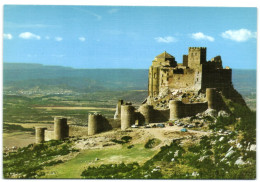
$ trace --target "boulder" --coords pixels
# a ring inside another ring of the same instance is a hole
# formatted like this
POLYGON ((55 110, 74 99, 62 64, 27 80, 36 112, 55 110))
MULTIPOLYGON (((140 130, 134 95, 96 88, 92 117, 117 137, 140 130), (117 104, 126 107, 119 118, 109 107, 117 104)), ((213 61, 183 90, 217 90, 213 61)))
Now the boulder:
POLYGON ((227 152, 225 156, 225 158, 232 156, 235 152, 236 151, 231 150, 227 152))
POLYGON ((206 116, 217 117, 218 114, 216 110, 214 109, 208 109, 204 112, 203 116, 206 116))
POLYGON ((223 110, 220 110, 218 113, 218 117, 222 116, 223 117, 229 117, 230 115, 230 114, 223 110))
POLYGON ((224 140, 224 139, 223 135, 222 138, 221 136, 219 140, 220 142, 224 140))
POLYGON ((235 161, 235 165, 244 165, 246 163, 242 160, 242 156, 241 156, 235 161))
POLYGON ((256 151, 256 146, 257 145, 253 144, 251 145, 249 150, 252 151, 256 151))
POLYGON ((192 173, 192 176, 199 176, 199 173, 195 171, 192 173))
POLYGON ((175 154, 174 152, 174 157, 178 157, 179 155, 179 150, 176 150, 175 154))
POLYGON ((238 149, 242 148, 242 145, 239 143, 238 142, 236 146, 238 149))

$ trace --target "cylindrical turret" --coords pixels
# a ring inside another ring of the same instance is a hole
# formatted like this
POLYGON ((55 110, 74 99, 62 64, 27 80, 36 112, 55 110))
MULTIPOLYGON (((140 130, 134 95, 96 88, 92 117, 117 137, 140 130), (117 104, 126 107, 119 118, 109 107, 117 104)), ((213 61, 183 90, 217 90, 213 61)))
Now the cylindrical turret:
POLYGON ((217 107, 216 93, 216 89, 214 88, 206 88, 206 98, 208 102, 208 108, 211 109, 216 109, 217 107))
POLYGON ((67 137, 68 137, 69 134, 68 133, 69 129, 68 131, 67 118, 55 118, 54 121, 54 139, 57 140, 62 140, 67 137))
POLYGON ((140 106, 139 110, 142 115, 143 115, 145 120, 145 124, 149 124, 151 122, 153 110, 153 106, 151 105, 143 104, 145 105, 140 106))
POLYGON ((134 107, 130 105, 122 105, 121 108, 121 130, 125 130, 131 126, 131 124, 135 123, 134 122, 134 118, 135 120, 134 116, 135 112, 134 114, 134 107))
POLYGON ((100 116, 99 114, 89 114, 88 119, 88 135, 96 135, 94 134, 98 133, 98 123, 100 116))
POLYGON ((45 130, 48 128, 40 127, 36 127, 35 129, 36 143, 36 144, 43 143, 45 140, 45 130))
POLYGON ((170 112, 170 120, 179 119, 181 116, 182 118, 182 105, 183 105, 182 101, 178 101, 170 100, 169 104, 170 112))

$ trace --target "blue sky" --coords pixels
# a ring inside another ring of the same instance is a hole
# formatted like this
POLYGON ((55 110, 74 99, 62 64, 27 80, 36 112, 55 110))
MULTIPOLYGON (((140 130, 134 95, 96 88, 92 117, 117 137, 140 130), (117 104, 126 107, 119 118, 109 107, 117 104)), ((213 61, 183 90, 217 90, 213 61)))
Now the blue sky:
POLYGON ((256 54, 257 8, 210 8, 204 7, 200 8, 196 7, 163 7, 133 6, 129 7, 123 6, 43 6, 4 5, 4 27, 3 62, 40 63, 46 65, 55 65, 68 66, 76 68, 142 68, 147 69, 156 55, 166 51, 173 55, 180 64, 182 61, 182 55, 188 53, 188 47, 207 47, 207 60, 210 60, 213 56, 222 55, 223 66, 227 66, 237 69, 256 69, 256 54))

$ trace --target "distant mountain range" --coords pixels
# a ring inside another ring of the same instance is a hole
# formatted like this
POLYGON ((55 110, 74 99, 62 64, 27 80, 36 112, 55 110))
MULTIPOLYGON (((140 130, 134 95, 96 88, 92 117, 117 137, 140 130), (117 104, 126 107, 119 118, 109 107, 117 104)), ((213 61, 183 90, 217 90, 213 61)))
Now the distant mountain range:
MULTIPOLYGON (((148 69, 77 69, 59 66, 46 66, 39 64, 15 63, 3 63, 3 75, 4 91, 8 90, 15 91, 20 89, 24 90, 28 90, 36 88, 42 90, 49 90, 66 89, 77 92, 113 91, 116 90, 146 90, 148 86, 148 69)), ((232 73, 232 78, 234 86, 242 95, 252 94, 256 94, 256 70, 238 70, 234 69, 232 73)))
POLYGON ((66 67, 54 66, 46 66, 38 64, 9 63, 8 63, 4 63, 3 68, 3 73, 4 89, 12 90, 23 89, 30 89, 36 87, 39 89, 49 89, 58 88, 69 89, 78 92, 90 92, 106 90, 142 90, 147 89, 148 70, 140 69, 75 69, 66 67))

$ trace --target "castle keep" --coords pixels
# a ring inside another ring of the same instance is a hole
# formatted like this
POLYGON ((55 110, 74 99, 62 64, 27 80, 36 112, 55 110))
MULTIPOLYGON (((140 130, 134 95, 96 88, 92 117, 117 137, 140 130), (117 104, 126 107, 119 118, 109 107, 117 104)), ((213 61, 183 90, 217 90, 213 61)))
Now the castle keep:
POLYGON ((228 68, 223 69, 221 57, 219 56, 213 58, 209 61, 206 61, 206 47, 190 47, 189 50, 188 55, 183 55, 183 63, 179 64, 175 61, 175 57, 166 52, 166 51, 156 56, 152 63, 149 69, 149 81, 148 92, 149 96, 153 97, 157 97, 161 93, 166 91, 171 92, 175 90, 200 91, 205 92, 206 88, 217 88, 222 90, 231 86, 232 74, 232 70, 228 68))

